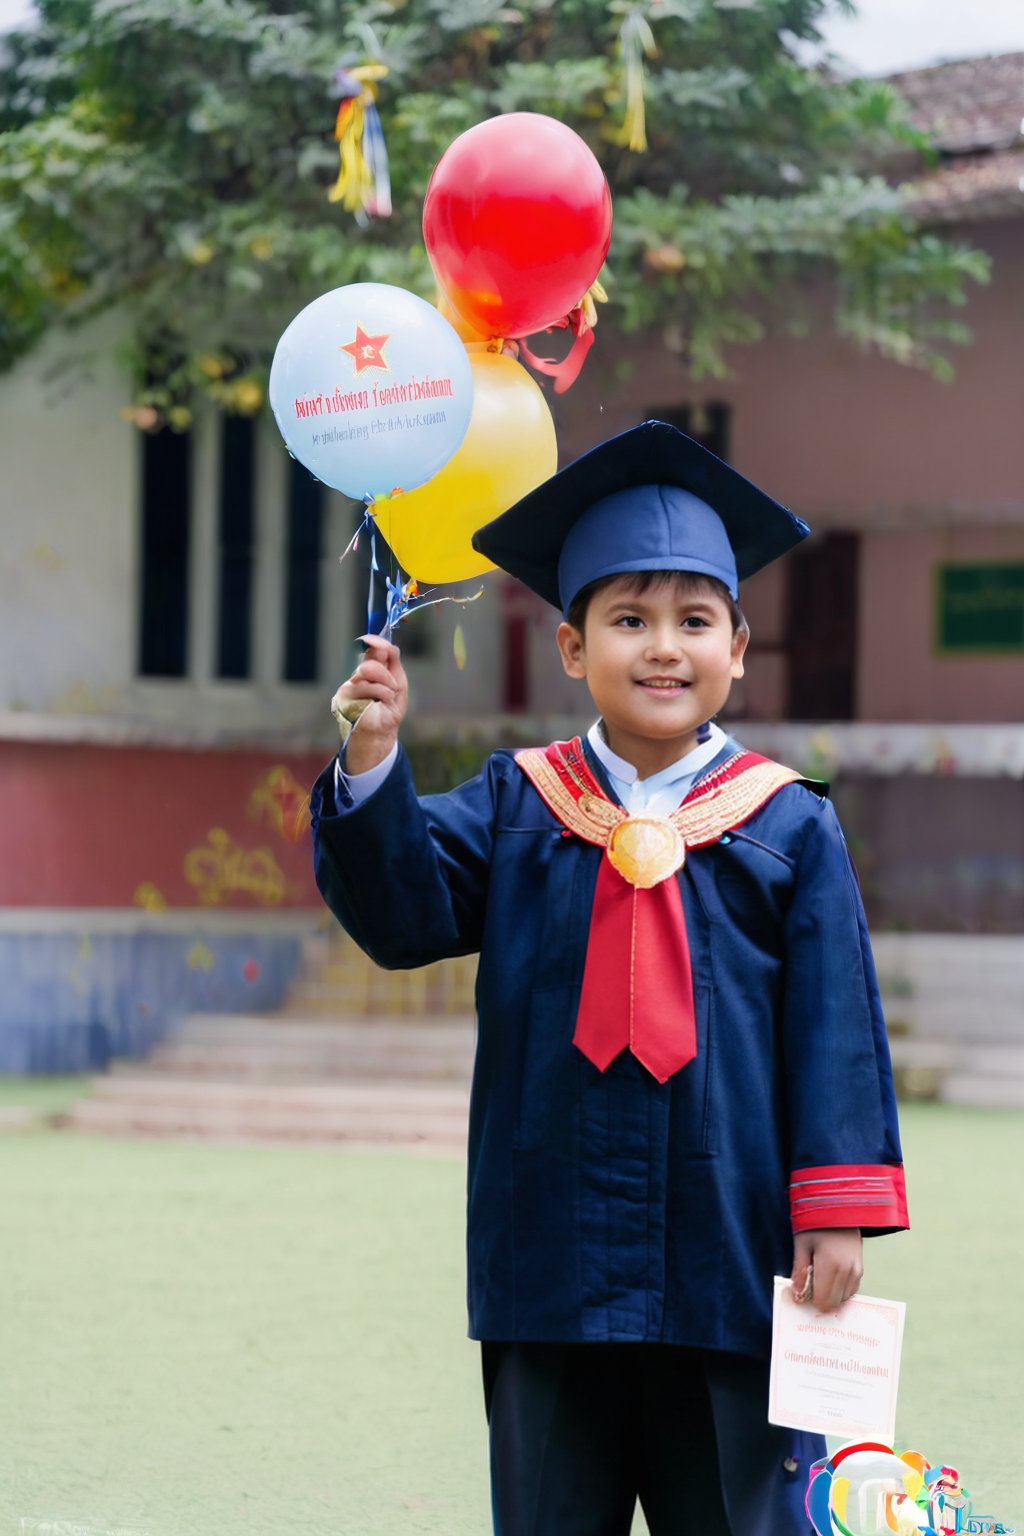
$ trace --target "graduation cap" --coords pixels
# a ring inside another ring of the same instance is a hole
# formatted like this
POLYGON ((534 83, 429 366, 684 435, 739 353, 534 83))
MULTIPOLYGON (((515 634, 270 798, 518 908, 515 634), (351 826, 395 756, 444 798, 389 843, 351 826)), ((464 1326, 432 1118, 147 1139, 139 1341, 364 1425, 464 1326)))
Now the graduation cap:
POLYGON ((579 590, 602 577, 641 571, 679 570, 714 576, 736 597, 739 582, 798 544, 810 531, 807 524, 693 439, 665 422, 649 421, 611 439, 559 471, 473 536, 473 547, 565 613, 579 590))

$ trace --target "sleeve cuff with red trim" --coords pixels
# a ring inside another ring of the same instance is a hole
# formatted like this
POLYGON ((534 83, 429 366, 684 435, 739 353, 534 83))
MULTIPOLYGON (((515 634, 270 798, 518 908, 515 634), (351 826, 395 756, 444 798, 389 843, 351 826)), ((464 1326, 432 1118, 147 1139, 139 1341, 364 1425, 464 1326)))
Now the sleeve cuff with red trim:
POLYGON ((901 1230, 909 1226, 903 1165, 832 1165, 793 1170, 790 1187, 791 1216, 793 1232, 822 1228, 855 1227, 891 1230, 901 1230))

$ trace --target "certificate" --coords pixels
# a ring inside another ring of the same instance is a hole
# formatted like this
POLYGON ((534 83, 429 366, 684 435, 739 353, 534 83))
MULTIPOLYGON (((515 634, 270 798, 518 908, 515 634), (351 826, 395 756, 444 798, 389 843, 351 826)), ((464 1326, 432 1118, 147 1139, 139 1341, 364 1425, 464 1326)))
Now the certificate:
POLYGON ((775 1276, 769 1417, 771 1423, 849 1439, 875 1439, 891 1445, 893 1440, 906 1303, 858 1295, 843 1305, 840 1314, 822 1313, 809 1303, 796 1303, 790 1280, 775 1276))

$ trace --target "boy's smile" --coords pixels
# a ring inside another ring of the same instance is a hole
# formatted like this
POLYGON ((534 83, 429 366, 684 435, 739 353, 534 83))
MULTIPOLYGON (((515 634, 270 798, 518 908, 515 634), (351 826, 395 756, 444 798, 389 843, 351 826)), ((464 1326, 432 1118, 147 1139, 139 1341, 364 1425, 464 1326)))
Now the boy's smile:
POLYGON ((696 746, 698 729, 726 703, 733 680, 743 675, 743 655, 748 637, 746 630, 733 631, 728 603, 702 579, 672 572, 638 592, 636 577, 626 574, 597 589, 590 601, 582 632, 566 622, 560 625, 556 636, 567 675, 584 680, 603 718, 609 747, 646 778, 677 761, 696 746))

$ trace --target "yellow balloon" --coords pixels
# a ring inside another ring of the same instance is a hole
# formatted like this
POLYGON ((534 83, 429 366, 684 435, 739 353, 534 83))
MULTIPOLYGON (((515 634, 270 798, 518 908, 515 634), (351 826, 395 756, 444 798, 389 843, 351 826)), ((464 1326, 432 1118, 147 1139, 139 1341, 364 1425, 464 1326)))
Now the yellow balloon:
POLYGON ((557 446, 553 419, 541 389, 523 367, 509 356, 482 351, 469 353, 473 379, 473 405, 468 431, 456 453, 429 482, 410 492, 377 501, 373 511, 379 529, 402 568, 420 583, 434 584, 464 581, 494 568, 490 562, 471 547, 471 535, 533 489, 557 470, 557 446))

